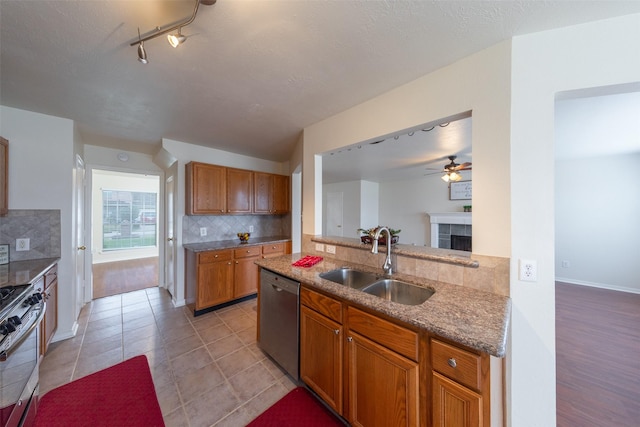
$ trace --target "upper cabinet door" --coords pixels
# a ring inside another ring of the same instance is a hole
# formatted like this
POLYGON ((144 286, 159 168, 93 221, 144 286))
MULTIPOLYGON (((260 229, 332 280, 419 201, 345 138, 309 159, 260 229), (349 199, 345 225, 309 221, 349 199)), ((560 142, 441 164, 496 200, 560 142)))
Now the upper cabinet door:
POLYGON ((186 211, 187 215, 207 214, 225 214, 227 209, 226 202, 226 168, 221 166, 192 162, 187 164, 186 173, 186 183, 187 187, 186 196, 186 211))
POLYGON ((290 200, 289 177, 282 175, 273 175, 273 186, 272 205, 273 213, 280 214, 288 213, 290 209, 290 200))
POLYGON ((246 170, 227 168, 227 213, 252 213, 252 197, 253 175, 252 171, 246 170))
POLYGON ((273 214, 283 214, 289 212, 289 177, 275 174, 254 172, 254 213, 273 214))
POLYGON ((6 215, 8 212, 8 141, 0 136, 0 215, 6 215))
POLYGON ((273 191, 273 182, 271 174, 258 172, 254 172, 254 213, 262 213, 267 214, 271 213, 271 199, 273 191))

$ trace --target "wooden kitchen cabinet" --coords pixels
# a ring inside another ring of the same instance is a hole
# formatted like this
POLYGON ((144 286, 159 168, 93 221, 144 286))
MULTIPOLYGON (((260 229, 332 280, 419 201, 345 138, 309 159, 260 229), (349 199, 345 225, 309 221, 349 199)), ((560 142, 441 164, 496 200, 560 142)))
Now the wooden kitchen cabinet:
POLYGON ((474 427, 484 425, 489 425, 490 417, 489 398, 482 398, 489 395, 489 381, 487 377, 489 369, 487 357, 483 355, 437 339, 431 339, 432 391, 432 427, 474 427))
POLYGON ((286 242, 272 244, 258 245, 242 245, 233 249, 226 249, 197 252, 186 250, 186 265, 185 281, 188 295, 192 295, 190 300, 195 299, 195 315, 203 314, 218 305, 230 303, 258 293, 259 281, 259 268, 254 262, 263 255, 263 250, 267 252, 276 250, 281 251, 277 254, 284 254, 287 247, 286 242))
POLYGON ((482 425, 479 420, 482 420, 482 396, 475 392, 451 380, 446 377, 434 372, 432 376, 432 403, 433 427, 476 427, 482 425))
POLYGON ((8 212, 8 141, 0 136, 0 216, 6 215, 8 212))
POLYGON ((234 290, 233 297, 238 298, 257 293, 259 282, 259 267, 254 263, 261 255, 261 246, 252 246, 241 249, 234 250, 234 290))
POLYGON ((343 346, 344 338, 343 327, 341 323, 342 313, 342 305, 339 301, 302 287, 300 294, 301 309, 300 314, 300 378, 333 409, 339 414, 343 415, 343 346))
POLYGON ((224 214, 227 209, 227 182, 226 184, 227 171, 225 167, 195 162, 191 162, 186 165, 186 215, 203 215, 224 214))
POLYGON ((252 213, 253 191, 253 172, 248 170, 227 168, 226 183, 226 213, 252 213))
POLYGON ((353 425, 372 427, 379 426, 417 426, 420 422, 418 343, 417 333, 352 307, 348 307, 347 356, 348 386, 348 407, 347 420, 353 425))
POLYGON ((232 262, 233 254, 232 250, 223 250, 203 252, 198 254, 197 276, 196 311, 232 300, 234 291, 233 280, 233 266, 232 262))
POLYGON ((262 255, 263 259, 277 257, 286 253, 291 253, 289 248, 289 252, 286 252, 287 244, 283 242, 279 242, 281 243, 277 243, 267 244, 262 246, 262 255))
POLYGON ((45 315, 41 324, 40 347, 40 357, 45 355, 51 342, 53 336, 57 330, 58 318, 57 313, 58 297, 57 263, 55 264, 40 277, 34 284, 34 289, 42 295, 46 305, 45 315))
POLYGON ((281 214, 288 213, 290 209, 289 204, 290 193, 289 186, 289 176, 266 173, 254 172, 254 205, 253 209, 254 213, 265 214, 281 214))

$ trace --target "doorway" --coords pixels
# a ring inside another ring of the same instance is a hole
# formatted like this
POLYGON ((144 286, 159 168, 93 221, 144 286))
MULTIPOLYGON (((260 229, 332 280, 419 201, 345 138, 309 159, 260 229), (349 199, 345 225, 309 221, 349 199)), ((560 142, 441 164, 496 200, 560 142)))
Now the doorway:
POLYGON ((636 213, 640 206, 640 130, 637 119, 640 115, 640 92, 617 92, 604 94, 576 93, 556 101, 555 125, 556 155, 555 178, 556 379, 557 423, 558 427, 578 425, 635 425, 640 417, 640 385, 635 380, 640 374, 640 362, 637 356, 640 337, 637 325, 640 320, 640 285, 637 281, 640 271, 637 261, 636 241, 640 234, 636 213), (612 173, 624 176, 622 180, 611 180, 612 173))
POLYGON ((91 170, 91 234, 92 248, 91 252, 92 292, 92 299, 159 286, 159 248, 161 231, 160 190, 160 177, 155 175, 131 173, 95 169, 91 170))

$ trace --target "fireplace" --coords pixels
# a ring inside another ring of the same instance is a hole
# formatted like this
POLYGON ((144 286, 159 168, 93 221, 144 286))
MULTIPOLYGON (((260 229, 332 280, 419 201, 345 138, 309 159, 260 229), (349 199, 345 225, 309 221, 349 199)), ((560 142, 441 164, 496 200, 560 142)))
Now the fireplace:
POLYGON ((457 245, 464 245, 469 249, 457 249, 471 251, 472 221, 472 213, 466 212, 447 212, 445 213, 430 213, 431 231, 431 247, 436 248, 449 249, 453 248, 452 236, 462 237, 467 238, 458 240, 468 240, 468 243, 454 243, 457 245))
POLYGON ((472 240, 471 236, 455 235, 452 234, 450 238, 450 243, 451 249, 455 250, 459 250, 471 252, 471 244, 472 240))

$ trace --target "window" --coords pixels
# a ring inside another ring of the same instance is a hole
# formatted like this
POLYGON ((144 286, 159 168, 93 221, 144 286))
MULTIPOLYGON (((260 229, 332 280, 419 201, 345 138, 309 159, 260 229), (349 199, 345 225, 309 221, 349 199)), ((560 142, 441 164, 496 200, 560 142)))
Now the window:
POLYGON ((152 247, 157 245, 157 193, 109 190, 102 190, 103 204, 103 250, 119 250, 135 248, 152 247))

